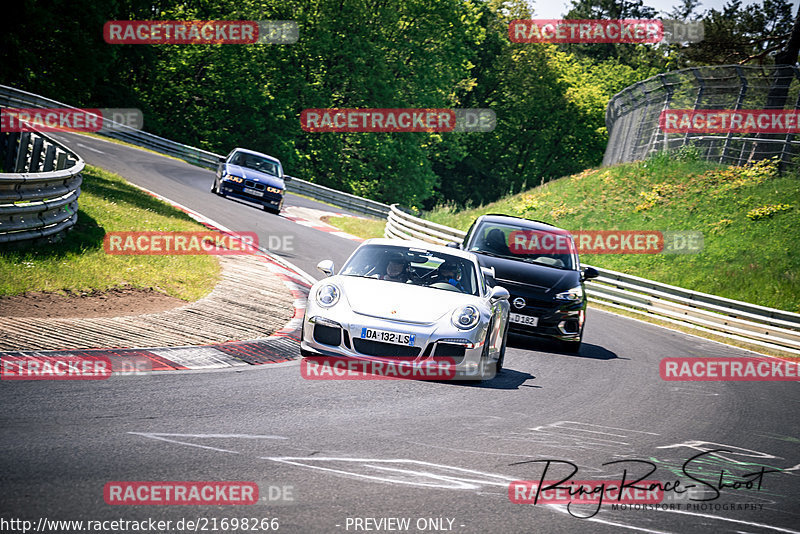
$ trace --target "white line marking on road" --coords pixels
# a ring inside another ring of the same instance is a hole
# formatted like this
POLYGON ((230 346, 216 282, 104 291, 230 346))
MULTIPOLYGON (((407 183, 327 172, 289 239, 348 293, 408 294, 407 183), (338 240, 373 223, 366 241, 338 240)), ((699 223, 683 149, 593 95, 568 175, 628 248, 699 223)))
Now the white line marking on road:
MULTIPOLYGON (((586 520, 611 526, 620 527, 655 534, 672 534, 667 531, 654 530, 636 526, 608 521, 594 517, 583 519, 586 520)), ((549 504, 548 507, 565 514, 570 514, 565 506, 561 505, 549 504)))
POLYGON ((77 146, 100 154, 105 154, 105 152, 83 144, 82 143, 76 142, 77 146))
POLYGON ((759 451, 719 443, 700 440, 692 440, 681 443, 655 447, 659 449, 689 448, 702 452, 706 452, 717 449, 723 449, 723 451, 712 453, 712 455, 737 464, 748 465, 748 462, 743 462, 727 457, 728 453, 732 455, 743 456, 750 458, 769 459, 783 459, 783 457, 771 455, 767 453, 759 451), (745 452, 736 452, 738 451, 747 451, 745 452))
POLYGON ((152 353, 190 369, 204 369, 219 368, 220 366, 237 367, 245 367, 250 365, 226 353, 210 347, 192 347, 190 348, 178 348, 174 349, 166 348, 162 350, 151 350, 152 353))
POLYGON ((656 509, 656 511, 680 514, 717 520, 725 521, 757 527, 793 534, 800 534, 800 531, 793 530, 786 528, 773 526, 767 524, 747 521, 725 517, 686 511, 678 510, 656 509))
POLYGON ((213 439, 235 438, 240 439, 270 439, 285 440, 290 438, 279 436, 239 434, 184 434, 160 433, 127 432, 130 434, 137 435, 153 439, 205 449, 234 454, 241 454, 237 451, 229 450, 172 439, 164 436, 190 438, 213 439))
POLYGON ((445 465, 407 459, 383 459, 315 457, 261 457, 267 460, 341 474, 350 477, 367 479, 385 483, 444 489, 473 490, 478 490, 484 485, 507 487, 515 478, 445 465), (347 462, 361 464, 354 467, 393 472, 405 478, 372 475, 349 470, 326 467, 311 464, 316 462, 347 462), (459 476, 381 465, 380 464, 396 464, 455 472, 459 476))

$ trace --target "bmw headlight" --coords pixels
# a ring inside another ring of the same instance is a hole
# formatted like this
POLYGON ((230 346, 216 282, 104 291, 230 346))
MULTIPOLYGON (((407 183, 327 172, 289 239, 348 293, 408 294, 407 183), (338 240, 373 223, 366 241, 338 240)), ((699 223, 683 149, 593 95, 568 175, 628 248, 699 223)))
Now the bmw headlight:
POLYGON ((455 311, 452 316, 452 322, 457 327, 465 330, 473 328, 479 322, 480 315, 477 309, 474 306, 468 305, 460 308, 455 311))
POLYGON ((330 284, 324 284, 317 290, 316 297, 318 303, 322 306, 327 308, 336 304, 340 297, 340 291, 337 286, 330 284))
POLYGON ((582 300, 584 296, 583 288, 580 286, 576 286, 567 291, 556 294, 554 299, 568 302, 576 302, 582 300))

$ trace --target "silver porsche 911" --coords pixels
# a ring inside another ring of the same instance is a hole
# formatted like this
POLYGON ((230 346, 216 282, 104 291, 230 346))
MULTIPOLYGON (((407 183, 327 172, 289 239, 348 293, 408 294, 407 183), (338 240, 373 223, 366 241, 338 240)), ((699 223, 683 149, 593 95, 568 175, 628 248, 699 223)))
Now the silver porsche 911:
POLYGON ((370 239, 360 245, 336 275, 331 260, 324 260, 316 266, 328 276, 314 285, 310 291, 301 334, 301 354, 307 357, 329 356, 337 358, 398 363, 402 361, 417 364, 446 360, 454 367, 456 380, 488 380, 502 369, 506 344, 509 308, 508 291, 498 286, 490 288, 474 253, 452 248, 422 243, 384 239, 370 239))

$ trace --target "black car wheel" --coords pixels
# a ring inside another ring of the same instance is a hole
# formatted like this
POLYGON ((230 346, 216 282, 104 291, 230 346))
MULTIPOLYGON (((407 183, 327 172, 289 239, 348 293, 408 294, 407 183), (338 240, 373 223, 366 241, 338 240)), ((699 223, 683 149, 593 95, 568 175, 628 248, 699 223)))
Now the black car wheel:
POLYGON ((215 179, 214 183, 212 185, 211 192, 223 197, 225 196, 223 192, 221 190, 219 182, 215 179))
POLYGON ((491 334, 493 326, 491 323, 487 331, 486 338, 484 342, 484 346, 478 365, 478 371, 479 381, 485 381, 493 378, 495 373, 491 372, 494 366, 489 363, 489 351, 491 334))
MULTIPOLYGON (((315 354, 306 350, 302 349, 302 345, 304 329, 303 325, 301 325, 300 342, 301 344, 300 353, 302 357, 309 357, 314 355, 315 354)), ((304 322, 305 320, 305 316, 303 320, 304 322)))
POLYGON ((500 374, 503 368, 504 364, 504 359, 507 343, 507 338, 509 329, 509 325, 507 322, 506 326, 505 331, 503 335, 502 343, 499 357, 496 363, 496 374, 500 374))
POLYGON ((582 343, 582 337, 583 333, 582 331, 578 341, 558 341, 558 345, 561 351, 572 354, 578 354, 580 350, 582 343))

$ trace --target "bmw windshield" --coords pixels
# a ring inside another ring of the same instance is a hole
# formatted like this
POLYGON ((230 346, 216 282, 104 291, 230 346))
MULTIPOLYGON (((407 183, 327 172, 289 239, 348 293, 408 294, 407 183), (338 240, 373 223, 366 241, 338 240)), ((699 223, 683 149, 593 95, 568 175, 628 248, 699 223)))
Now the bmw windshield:
POLYGON ((282 170, 280 165, 278 162, 253 154, 241 152, 237 152, 232 157, 228 163, 268 174, 278 177, 282 177, 282 170))

